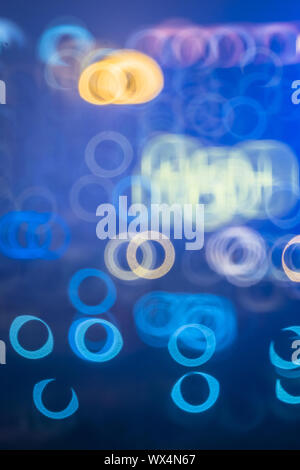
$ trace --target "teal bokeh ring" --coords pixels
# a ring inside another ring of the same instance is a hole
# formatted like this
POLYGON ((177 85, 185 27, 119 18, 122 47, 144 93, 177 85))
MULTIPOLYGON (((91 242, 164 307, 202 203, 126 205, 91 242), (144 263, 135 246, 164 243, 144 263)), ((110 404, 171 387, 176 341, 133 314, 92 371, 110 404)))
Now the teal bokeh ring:
POLYGON ((37 410, 45 416, 51 419, 59 420, 67 418, 72 415, 78 410, 79 404, 77 396, 73 388, 71 389, 72 393, 72 397, 69 403, 65 409, 60 411, 52 411, 45 407, 42 399, 42 395, 45 388, 48 384, 56 379, 45 379, 35 384, 33 391, 33 400, 37 410))
POLYGON ((206 411, 214 405, 218 398, 220 390, 220 386, 218 380, 210 375, 200 372, 194 371, 186 374, 181 377, 175 384, 172 389, 171 393, 171 397, 174 403, 182 410, 191 413, 200 413, 206 411), (181 384, 185 378, 193 375, 199 375, 206 379, 209 389, 209 394, 207 399, 201 404, 197 405, 193 405, 187 402, 183 397, 181 390, 181 384))
POLYGON ((71 279, 68 291, 70 300, 74 307, 80 312, 87 315, 96 315, 104 313, 108 311, 112 306, 115 302, 116 298, 116 289, 114 284, 110 277, 105 273, 97 269, 89 268, 85 268, 87 269, 82 269, 76 272, 71 279), (79 297, 78 290, 81 283, 84 280, 89 277, 96 277, 102 280, 106 284, 107 290, 107 294, 103 301, 101 301, 98 305, 90 306, 81 301, 79 297))
POLYGON ((14 319, 11 325, 9 333, 9 338, 12 346, 15 351, 20 355, 28 359, 39 359, 44 357, 48 355, 52 352, 54 343, 53 336, 51 331, 48 325, 41 319, 37 317, 30 315, 21 315, 14 319), (33 351, 24 349, 20 344, 18 339, 18 335, 21 327, 29 321, 38 321, 42 323, 47 329, 48 333, 48 338, 46 342, 42 347, 38 349, 33 351))
POLYGON ((214 332, 209 328, 203 325, 195 323, 186 324, 178 328, 172 335, 169 340, 168 345, 168 349, 170 354, 175 361, 182 365, 189 367, 197 367, 207 362, 213 355, 215 351, 216 347, 216 340, 214 332), (206 340, 206 348, 203 354, 196 358, 189 358, 185 356, 179 351, 178 344, 178 338, 180 334, 188 328, 197 330, 201 332, 204 336, 206 340))
POLYGON ((100 363, 109 361, 119 354, 123 346, 123 339, 117 327, 107 320, 101 319, 92 318, 88 319, 79 319, 72 324, 69 333, 69 343, 71 348, 76 355, 82 359, 100 363), (106 341, 103 347, 96 353, 89 350, 85 343, 85 334, 90 327, 97 324, 99 324, 105 328, 107 335, 106 341))

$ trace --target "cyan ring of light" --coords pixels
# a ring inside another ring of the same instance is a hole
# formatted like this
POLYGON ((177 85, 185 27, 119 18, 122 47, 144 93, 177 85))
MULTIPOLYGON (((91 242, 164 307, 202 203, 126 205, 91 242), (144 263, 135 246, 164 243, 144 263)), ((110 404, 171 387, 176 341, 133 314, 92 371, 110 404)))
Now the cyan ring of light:
POLYGON ((36 407, 42 414, 49 418, 59 420, 67 418, 72 415, 76 412, 79 406, 78 399, 76 394, 73 388, 71 388, 72 393, 72 397, 67 407, 63 410, 54 412, 47 409, 43 403, 42 399, 42 395, 45 388, 48 384, 56 379, 45 379, 35 384, 33 391, 33 400, 36 407))
POLYGON ((9 333, 10 342, 15 351, 20 355, 28 359, 39 359, 44 357, 48 355, 52 352, 54 342, 52 333, 48 325, 41 319, 37 317, 30 315, 23 315, 18 317, 12 322, 9 333), (40 322, 47 327, 48 334, 48 338, 46 342, 42 347, 37 350, 25 350, 20 344, 18 339, 18 335, 19 331, 23 325, 30 321, 34 321, 35 320, 40 322))
POLYGON ((75 40, 80 51, 83 51, 91 47, 94 43, 94 39, 90 32, 82 26, 73 24, 62 24, 50 28, 45 31, 42 35, 39 42, 38 48, 38 52, 40 57, 42 61, 46 63, 50 61, 54 65, 65 65, 65 62, 56 57, 53 61, 53 56, 57 50, 57 46, 59 41, 62 37, 67 35, 71 37, 75 40))
POLYGON ((110 360, 119 354, 123 346, 123 340, 120 332, 113 324, 103 319, 96 319, 93 318, 89 319, 79 319, 72 324, 69 333, 69 343, 71 348, 76 355, 82 359, 94 362, 105 362, 110 360), (94 326, 92 325, 98 324, 104 327, 107 333, 107 338, 105 344, 101 350, 96 353, 92 352, 86 347, 85 340, 85 335, 89 327, 94 326))
MULTIPOLYGON (((274 342, 271 342, 270 347, 269 354, 271 363, 276 367, 280 369, 289 370, 296 369, 300 366, 296 364, 291 361, 287 361, 281 358, 276 352, 274 346, 274 342)), ((292 326, 290 327, 285 328, 281 331, 291 331, 295 333, 300 337, 300 326, 292 326)))
POLYGON ((197 367, 207 362, 213 355, 215 351, 216 347, 216 341, 214 333, 211 329, 203 325, 195 323, 186 324, 178 328, 172 335, 169 340, 168 345, 168 349, 170 354, 175 361, 182 365, 189 367, 197 367), (177 342, 178 342, 178 337, 182 332, 188 328, 195 329, 201 332, 204 336, 206 340, 206 348, 204 352, 200 357, 194 358, 189 358, 184 356, 179 350, 177 342))
POLYGON ((79 311, 84 314, 91 315, 95 315, 103 313, 109 310, 114 303, 116 299, 116 289, 114 284, 110 277, 105 273, 97 269, 89 268, 85 268, 87 269, 82 269, 76 272, 71 279, 69 286, 69 296, 70 300, 75 308, 79 311), (107 294, 103 301, 101 301, 98 305, 90 306, 82 302, 79 297, 78 290, 81 283, 84 280, 89 277, 96 277, 104 281, 106 285, 107 289, 107 294))
POLYGON ((205 411, 212 407, 215 403, 219 395, 220 387, 219 382, 213 377, 211 375, 195 371, 186 374, 181 377, 175 384, 172 389, 171 393, 171 397, 174 402, 178 407, 184 411, 191 413, 200 413, 205 411), (205 402, 199 405, 193 405, 189 403, 183 398, 181 390, 181 385, 183 380, 187 377, 192 375, 200 375, 206 379, 209 387, 209 395, 205 402))
POLYGON ((224 111, 224 125, 229 133, 236 138, 240 140, 249 139, 256 139, 260 138, 265 130, 267 124, 265 112, 262 106, 254 99, 243 96, 239 96, 232 99, 226 102, 223 109, 224 111), (231 122, 230 118, 230 114, 233 113, 235 108, 241 106, 246 106, 252 108, 256 111, 257 119, 257 123, 255 127, 250 131, 246 133, 242 134, 237 133, 232 130, 231 122))
POLYGON ((276 393, 276 397, 281 401, 288 404, 300 404, 300 396, 295 396, 290 394, 283 388, 281 384, 280 379, 277 379, 276 382, 276 390, 275 388, 276 393))

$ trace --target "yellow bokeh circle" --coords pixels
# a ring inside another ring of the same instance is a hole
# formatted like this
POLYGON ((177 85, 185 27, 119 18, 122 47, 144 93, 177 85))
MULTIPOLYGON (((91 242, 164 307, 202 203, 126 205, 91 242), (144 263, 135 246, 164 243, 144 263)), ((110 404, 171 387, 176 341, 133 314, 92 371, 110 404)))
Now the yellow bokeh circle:
POLYGON ((293 237, 286 245, 282 253, 282 266, 288 278, 294 282, 300 282, 300 272, 296 272, 293 270, 287 267, 287 266, 284 259, 286 251, 289 247, 296 244, 300 244, 300 235, 296 235, 298 236, 293 237))
POLYGON ((175 252, 174 247, 168 237, 161 233, 154 231, 147 231, 135 234, 129 244, 126 252, 127 260, 129 266, 135 275, 147 279, 156 279, 161 277, 168 273, 172 267, 174 263, 175 259, 175 252), (137 250, 142 243, 149 241, 150 240, 158 242, 163 248, 165 252, 165 257, 163 263, 158 268, 154 269, 148 269, 141 265, 137 260, 136 253, 137 255, 137 250))

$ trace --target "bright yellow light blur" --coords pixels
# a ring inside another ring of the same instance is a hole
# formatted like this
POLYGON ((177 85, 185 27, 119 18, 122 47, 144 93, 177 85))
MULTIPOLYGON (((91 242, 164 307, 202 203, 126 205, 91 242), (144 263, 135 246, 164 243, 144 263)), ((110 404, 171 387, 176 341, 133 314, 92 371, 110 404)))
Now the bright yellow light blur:
MULTIPOLYGON (((271 213, 273 217, 281 217, 294 207, 294 198, 286 198, 276 197, 276 192, 286 188, 294 194, 298 194, 299 182, 299 167, 296 155, 287 145, 275 140, 245 141, 231 147, 203 145, 201 141, 187 135, 160 133, 150 138, 143 149, 140 166, 137 170, 142 176, 151 182, 151 186, 155 187, 151 192, 151 202, 158 204, 164 203, 171 204, 175 201, 180 205, 205 203, 205 231, 213 231, 233 220, 235 216, 245 219, 267 219, 271 213)), ((131 190, 132 200, 135 204, 141 202, 143 191, 142 185, 134 184, 131 190)))
POLYGON ((153 59, 142 53, 131 50, 122 50, 110 54, 100 61, 89 65, 82 73, 80 77, 78 87, 80 96, 85 100, 93 104, 99 105, 118 104, 141 104, 153 100, 162 90, 164 83, 163 74, 159 66, 153 59))

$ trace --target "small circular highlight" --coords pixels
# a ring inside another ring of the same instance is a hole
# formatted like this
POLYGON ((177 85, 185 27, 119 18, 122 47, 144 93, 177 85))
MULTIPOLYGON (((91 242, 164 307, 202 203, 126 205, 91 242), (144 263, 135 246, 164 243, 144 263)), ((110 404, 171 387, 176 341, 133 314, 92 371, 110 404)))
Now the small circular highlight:
POLYGON ((110 277, 105 273, 97 269, 93 268, 86 268, 80 270, 75 273, 71 279, 69 286, 69 297, 71 302, 75 308, 79 311, 84 314, 91 315, 95 315, 103 313, 109 310, 115 302, 116 298, 116 289, 114 284, 110 277), (102 280, 106 284, 107 292, 106 297, 98 305, 90 306, 82 302, 79 296, 78 290, 80 285, 83 281, 90 277, 96 277, 102 280))
POLYGON ((97 363, 109 361, 119 354, 123 346, 123 340, 121 334, 116 326, 104 319, 93 319, 79 319, 72 324, 69 331, 69 343, 71 348, 76 355, 82 359, 97 363), (85 336, 88 329, 95 325, 101 325, 105 329, 107 336, 104 346, 97 352, 92 352, 86 347, 85 340, 85 336))
POLYGON ((67 418, 74 414, 77 410, 79 406, 78 399, 76 394, 73 388, 71 388, 72 393, 72 397, 67 407, 63 410, 54 412, 45 407, 42 399, 42 395, 45 388, 48 384, 56 379, 45 379, 35 384, 33 391, 33 400, 36 407, 40 413, 47 417, 52 419, 59 420, 67 418))
POLYGON ((10 342, 15 351, 20 355, 28 359, 39 359, 44 357, 48 355, 52 352, 54 343, 53 336, 51 331, 48 325, 41 319, 35 316, 29 315, 23 315, 18 317, 12 322, 9 333, 10 342), (36 321, 40 322, 47 328, 48 334, 48 338, 46 342, 42 347, 37 350, 27 350, 22 347, 19 342, 18 337, 19 332, 23 325, 31 321, 36 321))
POLYGON ((69 296, 70 300, 74 306, 78 311, 87 315, 100 315, 100 314, 108 311, 112 307, 116 300, 117 295, 115 286, 113 282, 109 276, 99 269, 89 268, 78 270, 71 279, 69 286, 69 296), (78 290, 81 283, 86 279, 93 276, 98 278, 102 280, 106 284, 107 292, 106 297, 97 305, 88 305, 81 301, 79 297, 78 290))
POLYGON ((214 333, 211 329, 203 325, 192 323, 181 326, 177 329, 169 339, 168 348, 170 354, 175 361, 182 365, 189 367, 197 367, 207 362, 213 355, 215 351, 216 347, 216 341, 214 333), (204 353, 200 357, 194 358, 189 358, 185 356, 179 351, 178 344, 178 338, 186 329, 192 329, 200 331, 204 335, 206 342, 206 347, 204 353))
POLYGON ((117 132, 111 131, 106 131, 98 134, 93 137, 89 142, 86 148, 85 154, 85 158, 87 165, 93 174, 99 177, 110 178, 118 176, 124 172, 129 166, 132 160, 133 156, 133 150, 131 145, 127 138, 121 134, 117 132), (107 170, 103 168, 96 162, 95 157, 95 153, 96 149, 101 143, 106 141, 111 141, 116 143, 121 149, 123 154, 123 158, 121 164, 116 168, 111 170, 107 170))
POLYGON ((286 245, 282 253, 282 266, 285 273, 291 281, 296 282, 300 282, 300 272, 296 272, 287 266, 284 257, 285 259, 285 254, 287 250, 290 246, 300 244, 300 235, 296 235, 298 236, 293 237, 286 245))
POLYGON ((139 277, 147 279, 156 279, 161 277, 165 275, 169 272, 173 265, 175 261, 175 252, 174 247, 169 238, 165 235, 161 233, 154 231, 145 231, 137 234, 133 236, 128 246, 126 255, 128 264, 132 271, 139 277), (136 254, 139 247, 143 243, 148 240, 153 240, 157 242, 161 245, 165 252, 165 257, 163 263, 158 268, 154 269, 148 269, 141 265, 137 260, 136 254))
POLYGON ((181 377, 175 384, 172 389, 171 393, 171 397, 176 406, 177 406, 182 410, 191 413, 200 413, 205 411, 212 407, 215 403, 218 398, 220 389, 219 382, 215 378, 210 375, 200 372, 194 371, 186 374, 181 377), (187 402, 183 397, 181 390, 181 386, 184 379, 193 375, 199 375, 206 379, 209 389, 209 394, 207 399, 201 404, 197 405, 193 405, 187 402))
MULTIPOLYGON (((110 273, 119 279, 125 281, 134 281, 139 279, 131 270, 123 269, 120 265, 118 261, 118 253, 120 248, 122 244, 131 242, 126 231, 118 235, 121 238, 115 239, 110 239, 105 248, 104 254, 104 258, 105 264, 110 273)), ((155 255, 154 251, 149 244, 142 244, 141 247, 143 254, 143 265, 147 270, 152 266, 155 255)))

